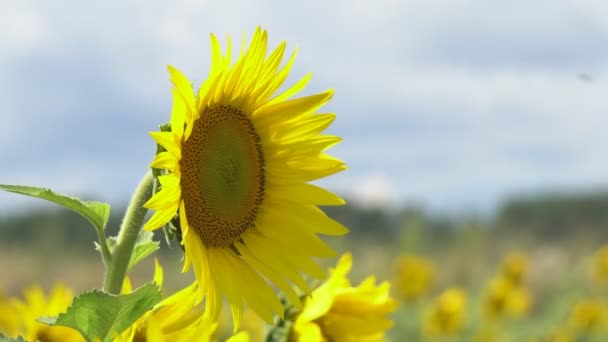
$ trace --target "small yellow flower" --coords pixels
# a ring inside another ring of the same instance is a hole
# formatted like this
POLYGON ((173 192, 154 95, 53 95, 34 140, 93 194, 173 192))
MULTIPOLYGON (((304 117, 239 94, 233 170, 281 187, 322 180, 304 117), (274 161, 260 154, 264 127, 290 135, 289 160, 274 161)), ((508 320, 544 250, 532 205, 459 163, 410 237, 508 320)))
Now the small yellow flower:
POLYGON ((389 296, 390 284, 386 282, 376 286, 375 277, 369 276, 358 287, 353 287, 347 277, 352 265, 352 255, 348 253, 341 257, 335 269, 331 270, 331 275, 329 279, 313 292, 311 296, 305 300, 303 309, 297 316, 291 336, 291 340, 295 342, 344 341, 381 341, 385 331, 393 325, 392 321, 385 316, 395 310, 397 305, 396 301, 389 296))
POLYGON ((528 258, 523 254, 519 253, 512 253, 505 257, 501 266, 500 273, 503 278, 512 283, 513 286, 518 286, 522 285, 526 277, 528 272, 529 266, 528 258))
POLYGON ((424 319, 422 328, 423 334, 430 337, 435 336, 443 336, 456 335, 460 333, 464 327, 466 319, 467 303, 467 296, 461 289, 451 288, 442 293, 436 300, 432 306, 427 312, 424 319))
POLYGON ((429 259, 414 255, 404 255, 397 260, 395 266, 395 278, 394 285, 397 293, 402 299, 407 301, 417 299, 427 294, 433 284, 435 277, 435 269, 433 264, 429 259))
POLYGON ((7 305, 4 309, 0 309, 0 321, 6 321, 9 323, 0 325, 0 331, 11 337, 21 336, 28 341, 55 342, 69 342, 84 341, 79 332, 70 328, 59 326, 51 326, 35 321, 39 318, 46 316, 57 316, 61 313, 64 313, 73 300, 73 294, 71 290, 66 288, 63 284, 58 283, 47 297, 44 292, 40 287, 34 286, 28 289, 24 293, 24 300, 15 298, 2 300, 2 306, 7 305), (13 320, 6 316, 6 314, 13 314, 13 320))
POLYGON ((577 332, 586 334, 595 332, 605 327, 606 323, 606 308, 603 302, 598 299, 588 299, 577 303, 571 311, 569 322, 572 329, 577 332))
POLYGON ((596 253, 593 259, 592 270, 592 279, 594 283, 600 286, 608 285, 608 245, 599 249, 596 253))
POLYGON ((531 296, 526 288, 519 286, 514 286, 512 280, 499 276, 491 281, 482 298, 482 308, 486 319, 491 320, 507 318, 520 318, 528 312, 531 306, 531 296))

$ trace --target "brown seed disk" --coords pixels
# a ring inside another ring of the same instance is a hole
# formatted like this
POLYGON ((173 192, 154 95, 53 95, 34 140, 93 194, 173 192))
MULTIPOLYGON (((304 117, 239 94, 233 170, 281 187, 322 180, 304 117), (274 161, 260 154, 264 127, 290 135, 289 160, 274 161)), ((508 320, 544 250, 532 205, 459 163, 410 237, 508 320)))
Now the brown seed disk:
POLYGON ((227 105, 205 108, 199 119, 193 123, 192 132, 188 139, 184 142, 180 164, 182 196, 189 225, 199 236, 206 246, 225 247, 232 245, 248 229, 253 226, 259 207, 264 199, 265 173, 265 166, 261 140, 249 118, 240 109, 227 105))

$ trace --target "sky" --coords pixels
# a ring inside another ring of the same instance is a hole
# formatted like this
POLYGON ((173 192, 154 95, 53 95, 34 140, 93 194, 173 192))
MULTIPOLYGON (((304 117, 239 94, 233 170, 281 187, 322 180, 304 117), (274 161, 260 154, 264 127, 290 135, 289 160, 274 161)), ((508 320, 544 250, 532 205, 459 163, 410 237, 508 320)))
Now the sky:
MULTIPOLYGON (((105 1, 101 2, 0 0, 0 183, 45 186, 60 192, 116 203, 127 200, 153 156, 154 145, 147 133, 168 120, 172 101, 166 65, 176 66, 198 84, 206 78, 210 62, 209 33, 213 32, 224 42, 227 33, 239 42, 243 32, 250 37, 258 24, 268 29, 271 47, 286 39, 289 51, 298 46, 298 56, 288 83, 294 82, 311 70, 314 76, 303 95, 334 87, 336 96, 323 110, 337 112, 337 119, 329 131, 345 140, 330 151, 347 163, 350 169, 320 182, 325 186, 363 202, 390 204, 414 203, 443 210, 489 210, 510 194, 531 191, 565 191, 602 188, 608 186, 608 117, 608 2, 577 0, 562 1, 434 0, 246 1, 105 1)), ((36 200, 0 192, 0 212, 37 204, 36 200)))

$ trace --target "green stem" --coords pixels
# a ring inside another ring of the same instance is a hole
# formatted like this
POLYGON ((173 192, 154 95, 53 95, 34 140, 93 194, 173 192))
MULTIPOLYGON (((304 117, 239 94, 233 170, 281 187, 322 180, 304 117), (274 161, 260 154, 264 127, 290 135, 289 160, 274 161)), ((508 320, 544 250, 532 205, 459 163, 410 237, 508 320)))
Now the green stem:
POLYGON ((104 265, 107 268, 111 262, 112 256, 107 244, 107 242, 103 229, 96 229, 102 254, 104 265))
POLYGON ((154 178, 151 172, 147 172, 139 184, 134 194, 128 207, 117 238, 117 245, 109 265, 106 269, 106 273, 104 283, 104 291, 113 294, 119 294, 138 235, 142 227, 147 210, 143 205, 152 196, 153 182, 154 178))

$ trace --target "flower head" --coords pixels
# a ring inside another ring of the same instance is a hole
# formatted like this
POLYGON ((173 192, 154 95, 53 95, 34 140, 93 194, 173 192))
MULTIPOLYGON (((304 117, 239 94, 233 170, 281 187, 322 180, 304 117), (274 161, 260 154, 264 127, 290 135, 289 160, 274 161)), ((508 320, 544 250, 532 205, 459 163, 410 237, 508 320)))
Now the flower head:
POLYGON ((306 300, 303 308, 296 318, 292 333, 292 340, 300 342, 325 341, 357 341, 362 340, 369 341, 382 340, 385 331, 393 325, 392 321, 385 316, 395 310, 397 305, 396 301, 391 298, 389 292, 391 285, 387 282, 377 285, 373 276, 367 277, 358 287, 353 287, 347 277, 352 265, 352 258, 351 254, 345 254, 339 261, 337 267, 332 271, 329 279, 312 293, 306 300))
POLYGON ((600 286, 608 285, 608 246, 604 246, 597 251, 593 259, 592 270, 592 279, 594 283, 600 286))
POLYGON ((308 182, 345 170, 344 162, 326 154, 325 150, 339 142, 339 137, 320 134, 336 118, 332 113, 316 114, 317 110, 331 99, 333 91, 292 99, 308 82, 310 74, 280 94, 275 95, 284 82, 293 64, 295 52, 284 67, 279 68, 285 51, 285 43, 280 44, 271 54, 267 55, 268 41, 267 32, 257 28, 248 49, 243 49, 233 65, 229 39, 226 53, 222 54, 218 40, 211 35, 212 61, 210 74, 195 95, 190 81, 175 68, 169 67, 173 89, 173 108, 170 121, 171 132, 152 132, 153 139, 166 150, 155 157, 151 166, 165 171, 158 178, 162 188, 144 206, 156 211, 144 227, 148 230, 158 229, 178 215, 182 244, 185 250, 184 271, 193 266, 198 283, 199 299, 206 298, 210 320, 219 319, 223 298, 228 300, 233 314, 234 328, 238 327, 245 302, 267 322, 272 322, 273 314, 283 315, 283 309, 268 280, 276 284, 296 306, 301 305, 293 284, 305 292, 310 291, 300 272, 323 280, 325 273, 311 257, 333 257, 334 253, 316 234, 341 235, 348 230, 319 210, 318 205, 340 205, 345 202, 337 196, 308 182))
POLYGON ((501 276, 498 276, 491 281, 484 293, 482 299, 482 307, 485 317, 490 320, 506 318, 519 318, 528 312, 531 306, 531 296, 526 288, 519 286, 514 286, 512 280, 501 276))
POLYGON ((0 322, 6 322, 0 325, 0 332, 13 337, 21 336, 28 341, 57 342, 69 342, 84 341, 79 332, 70 328, 61 326, 49 326, 45 324, 37 322, 38 318, 46 316, 56 316, 66 311, 73 299, 73 292, 58 282, 47 296, 39 286, 31 287, 25 291, 23 300, 15 298, 0 300, 0 305, 5 308, 0 308, 0 322), (8 315, 12 315, 12 320, 8 315))
POLYGON ((522 285, 527 275, 529 267, 528 262, 528 258, 524 254, 518 253, 511 253, 504 258, 500 269, 500 275, 506 280, 512 283, 513 286, 517 286, 522 285))
POLYGON ((575 332, 587 334, 592 333, 604 328, 606 325, 607 313, 605 305, 600 299, 589 299, 578 302, 572 309, 569 320, 570 325, 575 332))
POLYGON ((405 300, 413 300, 421 297, 428 293, 432 286, 435 276, 435 271, 433 263, 426 258, 414 255, 404 255, 397 260, 395 266, 395 279, 394 283, 396 291, 401 298, 405 300))
POLYGON ((460 333, 464 326, 466 318, 467 302, 467 296, 461 289, 451 288, 442 293, 427 312, 424 319, 422 329, 425 336, 445 336, 456 335, 460 333))

